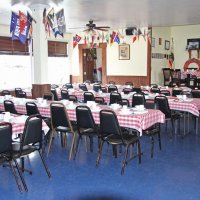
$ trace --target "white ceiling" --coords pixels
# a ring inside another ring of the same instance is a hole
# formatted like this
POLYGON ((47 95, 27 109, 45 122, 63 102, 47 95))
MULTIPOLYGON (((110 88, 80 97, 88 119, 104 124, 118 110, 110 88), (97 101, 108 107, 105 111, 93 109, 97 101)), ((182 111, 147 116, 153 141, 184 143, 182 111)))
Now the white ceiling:
POLYGON ((136 26, 140 27, 145 26, 170 26, 181 25, 200 24, 200 0, 51 0, 47 1, 41 0, 1 0, 0 11, 0 24, 10 24, 11 9, 15 9, 11 6, 18 4, 33 8, 39 8, 41 4, 52 6, 57 10, 64 7, 67 30, 68 32, 73 31, 72 27, 83 27, 91 19, 93 19, 97 26, 102 26, 104 25, 109 26, 113 29, 123 28, 136 26))

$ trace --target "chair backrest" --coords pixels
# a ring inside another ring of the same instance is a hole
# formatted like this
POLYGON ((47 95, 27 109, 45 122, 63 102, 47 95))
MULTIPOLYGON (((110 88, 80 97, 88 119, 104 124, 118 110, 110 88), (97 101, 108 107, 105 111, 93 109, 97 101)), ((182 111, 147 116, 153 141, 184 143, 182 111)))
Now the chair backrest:
POLYGON ((17 98, 27 98, 26 92, 22 91, 18 91, 16 95, 17 98))
POLYGON ((110 104, 117 103, 118 103, 118 101, 122 99, 121 96, 121 94, 117 92, 111 92, 110 95, 110 104))
POLYGON ((80 85, 79 83, 79 88, 84 91, 88 91, 86 84, 82 83, 80 85))
POLYGON ((101 85, 99 84, 95 84, 93 85, 93 89, 95 92, 99 92, 97 91, 101 90, 101 85))
POLYGON ((11 94, 9 90, 3 90, 1 93, 2 96, 9 95, 11 94))
POLYGON ((115 81, 109 81, 109 84, 115 85, 115 81))
POLYGON ((156 108, 157 108, 162 112, 164 113, 166 118, 171 118, 171 112, 168 101, 167 97, 163 96, 159 95, 161 96, 156 96, 155 99, 156 108))
POLYGON ((44 93, 43 98, 44 99, 51 101, 55 100, 54 99, 54 97, 53 93, 44 93))
POLYGON ((22 92, 22 88, 15 88, 15 95, 17 96, 19 92, 22 92))
POLYGON ((69 94, 67 90, 62 89, 61 92, 61 99, 67 99, 65 100, 69 99, 69 94))
POLYGON ((195 98, 200 98, 200 90, 192 90, 191 94, 192 92, 192 97, 195 98))
POLYGON ((77 96, 73 95, 69 95, 69 101, 77 102, 78 101, 77 96))
POLYGON ((125 105, 129 107, 130 105, 129 100, 127 99, 120 99, 119 101, 118 99, 118 104, 122 105, 123 107, 125 105))
POLYGON ((101 110, 100 113, 100 133, 102 136, 114 134, 118 135, 122 137, 122 134, 116 114, 111 110, 101 110))
POLYGON ((59 101, 58 95, 56 89, 51 89, 51 93, 52 93, 54 97, 54 101, 59 101))
POLYGON ((28 117, 29 116, 33 115, 40 114, 37 106, 36 103, 32 102, 27 102, 26 105, 26 109, 28 117))
POLYGON ((132 107, 135 107, 137 105, 145 105, 146 102, 145 97, 143 93, 135 93, 134 95, 133 93, 132 100, 132 107))
POLYGON ((65 127, 72 128, 71 123, 69 119, 67 111, 65 107, 62 103, 58 102, 52 102, 50 105, 51 118, 52 128, 55 128, 60 126, 65 127))
POLYGON ((101 85, 101 90, 103 93, 107 93, 107 88, 102 86, 101 85))
POLYGON ((85 80, 84 83, 91 84, 91 81, 89 80, 85 80))
POLYGON ((137 87, 135 87, 131 90, 133 90, 133 92, 140 93, 142 91, 141 88, 137 87))
POLYGON ((174 88, 173 90, 172 88, 172 96, 176 96, 181 94, 182 90, 182 89, 177 88, 179 89, 174 88))
POLYGON ((0 155, 4 153, 8 153, 9 157, 11 154, 12 150, 12 125, 9 123, 1 123, 0 126, 0 155), (10 152, 10 155, 9 154, 10 152))
POLYGON ((94 101, 94 96, 92 92, 84 92, 84 103, 87 103, 87 101, 94 101))
POLYGON ((51 89, 55 89, 59 87, 59 85, 55 84, 51 84, 51 89))
POLYGON ((186 95, 187 98, 192 98, 192 94, 191 91, 189 91, 181 90, 183 91, 179 94, 182 95, 186 95))
POLYGON ((111 86, 108 86, 108 93, 114 92, 118 92, 118 90, 117 86, 113 85, 109 85, 111 86))
POLYGON ((87 128, 85 129, 91 128, 96 129, 96 127, 94 119, 91 112, 90 108, 86 106, 77 106, 76 108, 76 112, 77 126, 79 131, 82 128, 87 128))
POLYGON ((160 89, 155 87, 152 87, 150 91, 153 93, 160 93, 160 89))
POLYGON ((125 85, 128 85, 133 86, 133 82, 127 81, 129 82, 125 82, 125 85))
POLYGON ((94 100, 96 103, 104 105, 102 104, 105 104, 105 99, 102 97, 95 97, 94 100))
POLYGON ((162 68, 163 74, 164 82, 167 81, 169 82, 170 81, 171 75, 170 68, 162 68))
POLYGON ((42 146, 42 140, 43 136, 42 129, 42 119, 40 115, 32 115, 28 117, 25 123, 24 131, 23 132, 21 141, 20 150, 21 151, 22 151, 24 146, 27 145, 29 145, 39 143, 39 150, 42 146))
POLYGON ((133 92, 133 88, 124 88, 123 90, 124 94, 128 94, 132 92, 133 92))
POLYGON ((4 103, 4 108, 6 112, 9 112, 13 114, 18 114, 15 108, 15 107, 14 103, 10 100, 5 100, 4 103))
POLYGON ((162 90, 161 89, 160 94, 167 96, 170 96, 170 91, 168 90, 162 90))
POLYGON ((66 83, 63 87, 68 89, 73 88, 73 85, 70 83, 66 83))

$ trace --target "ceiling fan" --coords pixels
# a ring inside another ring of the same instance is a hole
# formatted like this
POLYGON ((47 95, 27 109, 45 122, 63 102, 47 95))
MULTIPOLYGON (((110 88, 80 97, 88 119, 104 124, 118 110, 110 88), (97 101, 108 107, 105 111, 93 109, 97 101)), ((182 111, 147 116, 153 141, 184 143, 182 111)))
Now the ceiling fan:
MULTIPOLYGON (((93 20, 89 20, 89 21, 90 22, 85 25, 86 29, 82 31, 87 32, 92 32, 96 30, 105 31, 109 31, 107 30, 111 27, 107 26, 95 26, 97 25, 93 23, 93 20)), ((69 28, 72 29, 78 29, 76 28, 80 29, 77 27, 75 28, 69 28)), ((83 28, 82 26, 81 28, 83 28)))
POLYGON ((105 31, 109 31, 107 30, 111 27, 107 26, 95 26, 97 25, 93 23, 93 20, 89 20, 89 22, 90 23, 86 24, 87 29, 83 30, 86 31, 93 31, 94 29, 96 30, 105 31))

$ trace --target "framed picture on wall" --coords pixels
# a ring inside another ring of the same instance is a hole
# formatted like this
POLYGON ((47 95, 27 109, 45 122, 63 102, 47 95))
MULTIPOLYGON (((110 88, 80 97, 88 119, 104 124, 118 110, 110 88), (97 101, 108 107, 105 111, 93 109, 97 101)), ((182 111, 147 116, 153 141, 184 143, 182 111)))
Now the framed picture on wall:
POLYGON ((166 40, 165 41, 165 50, 169 50, 170 48, 170 41, 166 40))
POLYGON ((130 45, 128 44, 122 44, 124 45, 119 45, 119 60, 130 60, 130 45))

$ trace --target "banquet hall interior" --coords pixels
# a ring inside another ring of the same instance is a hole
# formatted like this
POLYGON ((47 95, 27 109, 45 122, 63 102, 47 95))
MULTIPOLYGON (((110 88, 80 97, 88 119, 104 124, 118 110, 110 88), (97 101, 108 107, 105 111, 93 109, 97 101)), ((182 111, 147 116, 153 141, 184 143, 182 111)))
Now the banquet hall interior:
POLYGON ((51 200, 55 199, 76 200, 166 200, 170 199, 183 200, 200 200, 199 182, 200 160, 200 46, 200 14, 199 10, 200 2, 196 0, 189 1, 183 0, 170 1, 130 0, 121 1, 67 0, 8 0, 1 3, 0 8, 0 161, 0 172, 1 176, 0 187, 0 199, 32 199, 51 200))

